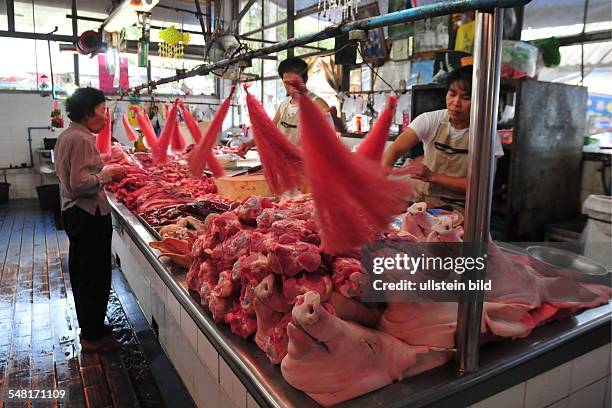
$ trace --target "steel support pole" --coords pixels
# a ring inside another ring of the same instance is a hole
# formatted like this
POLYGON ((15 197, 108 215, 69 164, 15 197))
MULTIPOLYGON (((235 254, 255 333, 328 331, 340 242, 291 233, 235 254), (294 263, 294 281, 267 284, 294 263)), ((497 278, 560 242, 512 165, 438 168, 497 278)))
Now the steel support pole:
MULTIPOLYGON (((80 86, 80 74, 79 57, 78 53, 73 55, 74 79, 74 83, 77 87, 80 86)), ((78 41, 79 32, 78 31, 78 19, 74 18, 71 18, 72 24, 73 43, 76 45, 78 41)), ((77 0, 71 0, 71 14, 76 17, 77 14, 77 0)))
MULTIPOLYGON (((469 137, 470 141, 469 145, 468 186, 466 194, 466 201, 464 242, 469 245, 466 250, 467 256, 486 256, 489 237, 491 202, 492 196, 494 160, 493 153, 493 141, 496 136, 497 110, 499 91, 502 36, 502 20, 503 10, 499 8, 486 11, 478 11, 476 17, 476 30, 469 137)), ((456 341, 457 348, 456 363, 459 370, 463 372, 471 372, 477 370, 480 344, 480 333, 484 294, 482 290, 466 293, 459 304, 456 341)), ((461 276, 464 282, 485 279, 486 268, 480 271, 474 270, 461 276)))
POLYGON ((16 31, 15 24, 15 15, 14 0, 7 0, 6 5, 7 19, 7 23, 8 31, 10 32, 14 32, 16 31))

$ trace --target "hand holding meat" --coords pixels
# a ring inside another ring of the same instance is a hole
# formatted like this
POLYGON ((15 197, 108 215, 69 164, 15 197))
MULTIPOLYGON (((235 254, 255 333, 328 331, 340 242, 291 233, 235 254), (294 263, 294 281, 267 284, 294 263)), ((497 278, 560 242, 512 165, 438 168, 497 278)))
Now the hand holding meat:
POLYGON ((237 147, 236 154, 244 158, 247 152, 254 147, 254 142, 252 141, 248 141, 241 144, 237 147))
POLYGON ((100 173, 102 178, 103 182, 108 182, 112 181, 114 182, 119 181, 124 178, 126 174, 125 170, 122 166, 114 165, 110 165, 104 167, 100 173))
POLYGON ((408 175, 416 179, 426 182, 430 182, 433 173, 430 169, 420 161, 413 161, 400 172, 403 174, 408 175))

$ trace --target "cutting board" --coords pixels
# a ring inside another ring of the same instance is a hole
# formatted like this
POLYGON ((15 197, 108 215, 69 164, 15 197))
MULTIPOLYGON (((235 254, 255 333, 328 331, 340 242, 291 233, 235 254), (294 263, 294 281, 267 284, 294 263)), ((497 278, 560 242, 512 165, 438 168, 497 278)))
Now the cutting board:
POLYGON ((216 182, 219 194, 224 197, 237 200, 242 200, 252 195, 263 196, 271 196, 270 190, 263 174, 247 174, 233 177, 224 177, 216 179, 216 182))
MULTIPOLYGON (((179 125, 179 126, 187 144, 188 145, 195 142, 191 135, 190 131, 184 123, 183 123, 179 125)), ((202 135, 204 135, 208 127, 209 123, 210 122, 198 122, 198 126, 200 130, 202 135)))

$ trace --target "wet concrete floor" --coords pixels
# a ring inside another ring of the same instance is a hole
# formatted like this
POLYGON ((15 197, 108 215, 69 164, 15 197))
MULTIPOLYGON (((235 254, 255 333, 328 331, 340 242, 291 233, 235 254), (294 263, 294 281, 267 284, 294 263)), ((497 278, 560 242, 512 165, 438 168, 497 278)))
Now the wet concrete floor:
MULTIPOLYGON (((78 326, 68 273, 68 241, 64 232, 56 230, 53 214, 40 212, 36 201, 22 201, 0 206, 0 407, 156 407, 173 406, 162 394, 129 319, 130 310, 126 313, 115 290, 112 291, 107 314, 108 323, 113 326, 113 336, 123 345, 118 352, 85 354, 81 353, 78 337, 78 326)), ((122 284, 123 280, 115 277, 112 285, 122 284)), ((130 288, 121 287, 121 293, 128 293, 130 288)), ((113 274, 121 274, 117 269, 113 274)))

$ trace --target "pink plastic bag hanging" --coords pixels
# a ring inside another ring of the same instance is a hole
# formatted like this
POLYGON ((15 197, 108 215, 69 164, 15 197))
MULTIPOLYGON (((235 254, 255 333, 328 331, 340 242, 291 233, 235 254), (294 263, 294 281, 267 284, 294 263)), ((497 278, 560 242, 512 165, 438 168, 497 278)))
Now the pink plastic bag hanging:
POLYGON ((154 163, 161 164, 165 163, 168 158, 167 153, 168 147, 171 143, 172 139, 174 136, 176 130, 177 112, 177 103, 172 105, 167 116, 165 125, 162 131, 158 140, 157 146, 153 149, 153 159, 154 163))
POLYGON ((306 94, 305 86, 298 76, 290 82, 294 88, 293 93, 298 99, 299 107, 299 124, 306 174, 311 187, 316 211, 316 220, 321 230, 322 245, 325 252, 335 254, 351 251, 376 238, 379 233, 387 229, 393 215, 401 213, 406 207, 404 197, 411 193, 411 187, 403 182, 387 179, 387 171, 378 164, 367 158, 352 153, 337 137, 320 110, 306 94))
MULTIPOLYGON (((181 128, 180 129, 178 118, 175 121, 175 129, 172 138, 171 146, 173 151, 180 153, 184 152, 186 148, 186 142, 183 135, 181 128)), ((177 109, 177 116, 178 114, 178 107, 177 109)))
POLYGON ((193 139, 196 144, 202 139, 202 135, 197 122, 191 113, 189 109, 184 103, 183 100, 179 102, 183 116, 186 125, 193 139))
POLYGON ((224 175, 224 170, 212 152, 212 148, 216 144, 218 135, 221 131, 223 122, 226 116, 230 106, 232 96, 235 90, 235 86, 233 86, 229 95, 219 107, 208 127, 203 137, 189 154, 187 159, 192 176, 197 178, 201 177, 205 164, 208 164, 209 169, 211 170, 215 177, 220 177, 224 175))
POLYGON ((284 192, 299 187, 303 179, 304 171, 301 151, 285 137, 269 118, 262 105, 247 90, 247 106, 257 148, 266 180, 272 193, 278 196, 284 192))
POLYGON ((133 142, 137 140, 139 138, 129 122, 128 116, 125 112, 122 116, 122 121, 128 140, 133 142))

